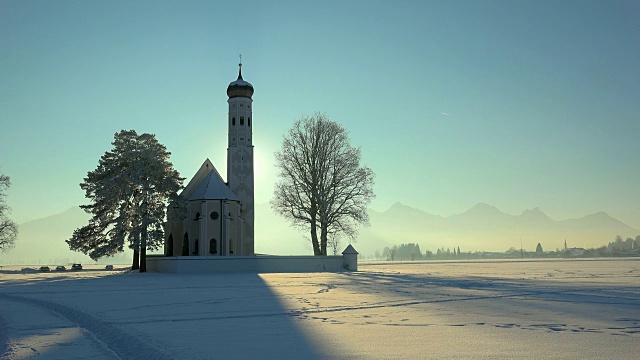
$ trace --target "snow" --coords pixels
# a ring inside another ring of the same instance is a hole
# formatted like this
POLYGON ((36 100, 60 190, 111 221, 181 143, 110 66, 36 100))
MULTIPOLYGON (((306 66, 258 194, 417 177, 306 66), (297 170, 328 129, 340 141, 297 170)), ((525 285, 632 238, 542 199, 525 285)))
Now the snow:
POLYGON ((0 269, 0 359, 63 359, 102 358, 106 359, 221 358, 339 358, 362 359, 404 358, 557 358, 594 359, 605 358, 636 359, 640 346, 640 261, 635 259, 605 259, 601 260, 577 260, 371 263, 359 263, 360 272, 279 274, 208 274, 190 275, 128 272, 123 268, 108 272, 92 265, 79 272, 21 273, 20 267, 0 269))

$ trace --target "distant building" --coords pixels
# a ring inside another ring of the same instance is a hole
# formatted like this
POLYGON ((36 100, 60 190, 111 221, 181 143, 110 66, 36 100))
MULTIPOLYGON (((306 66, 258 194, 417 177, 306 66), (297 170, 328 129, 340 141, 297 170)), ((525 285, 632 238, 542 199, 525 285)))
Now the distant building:
POLYGON ((170 256, 211 256, 254 255, 254 175, 252 133, 252 96, 254 92, 253 86, 242 78, 242 63, 239 63, 239 74, 237 80, 230 83, 227 89, 228 101, 228 121, 227 182, 224 181, 210 160, 207 158, 179 196, 185 201, 182 207, 175 204, 170 205, 167 211, 167 221, 165 229, 165 255, 170 256))
POLYGON ((568 250, 567 248, 568 256, 571 257, 577 257, 581 256, 585 253, 586 249, 582 248, 569 248, 568 250))

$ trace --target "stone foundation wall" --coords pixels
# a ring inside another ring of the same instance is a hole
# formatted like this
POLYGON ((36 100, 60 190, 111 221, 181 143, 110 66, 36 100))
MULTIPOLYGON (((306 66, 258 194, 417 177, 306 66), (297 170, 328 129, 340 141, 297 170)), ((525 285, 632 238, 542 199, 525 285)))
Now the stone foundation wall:
POLYGON ((333 256, 185 256, 167 257, 163 256, 149 255, 147 259, 147 271, 178 273, 225 273, 240 272, 273 273, 289 272, 293 273, 306 272, 331 272, 344 271, 357 270, 357 264, 354 269, 353 259, 344 260, 351 255, 333 256))

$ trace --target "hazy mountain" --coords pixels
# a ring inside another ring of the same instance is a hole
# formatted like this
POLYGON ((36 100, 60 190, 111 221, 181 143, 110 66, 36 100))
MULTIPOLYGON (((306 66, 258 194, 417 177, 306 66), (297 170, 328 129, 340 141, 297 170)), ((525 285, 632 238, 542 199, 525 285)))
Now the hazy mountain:
POLYGON ((520 215, 507 214, 488 204, 480 203, 460 214, 456 214, 446 218, 426 213, 396 202, 388 211, 380 213, 371 212, 372 224, 371 232, 382 236, 382 240, 394 243, 416 242, 423 248, 434 250, 440 247, 460 246, 465 251, 485 250, 490 251, 503 251, 513 246, 519 249, 521 240, 525 250, 533 250, 539 241, 546 251, 563 247, 565 238, 570 247, 598 247, 614 240, 616 235, 627 237, 635 237, 640 231, 629 226, 611 217, 603 211, 576 219, 557 221, 550 218, 538 208, 526 210, 520 215))
MULTIPOLYGON (((9 253, 0 253, 0 264, 27 264, 62 265, 75 262, 86 263, 93 262, 89 257, 81 253, 70 250, 65 240, 71 237, 75 229, 87 224, 90 216, 78 207, 73 207, 62 213, 27 222, 19 225, 19 231, 15 246, 9 253)), ((114 259, 106 259, 104 261, 117 263, 114 259)))
MULTIPOLYGON (((520 241, 526 250, 534 250, 539 241, 545 251, 563 247, 565 238, 570 247, 598 247, 614 240, 616 235, 635 238, 640 232, 602 212, 595 213, 581 218, 558 221, 551 219, 538 208, 526 210, 520 215, 507 214, 488 204, 480 203, 461 213, 447 217, 431 214, 396 202, 385 212, 369 211, 371 227, 360 227, 360 234, 354 246, 363 255, 371 255, 387 246, 403 243, 418 243, 423 251, 428 249, 434 251, 440 247, 451 248, 460 246, 463 251, 504 251, 511 247, 520 248, 520 241)), ((90 217, 77 206, 62 213, 21 224, 15 248, 7 254, 0 254, 0 264, 56 264, 74 262, 90 263, 89 257, 69 250, 65 240, 70 237, 75 229, 86 224, 90 217)), ((258 204, 256 208, 256 234, 255 249, 256 253, 284 255, 312 254, 308 232, 293 229, 283 218, 273 213, 268 204, 258 204)), ((130 263, 130 252, 104 261, 115 263, 130 263)), ((347 241, 342 239, 342 247, 346 247, 347 241)))

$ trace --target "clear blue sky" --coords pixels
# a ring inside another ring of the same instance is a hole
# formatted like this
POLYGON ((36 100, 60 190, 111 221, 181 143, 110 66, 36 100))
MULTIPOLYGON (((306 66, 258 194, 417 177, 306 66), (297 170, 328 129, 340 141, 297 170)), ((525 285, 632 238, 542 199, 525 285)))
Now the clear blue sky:
POLYGON ((0 1, 0 171, 13 179, 7 200, 18 223, 58 213, 87 201, 78 185, 110 145, 114 133, 124 128, 153 133, 171 150, 174 166, 189 179, 208 156, 226 178, 226 86, 237 77, 238 54, 243 53, 243 77, 254 85, 254 141, 257 160, 257 202, 264 203, 271 197, 275 175, 272 156, 294 119, 319 110, 349 129, 353 145, 362 146, 363 161, 377 173, 373 209, 384 210, 397 201, 443 216, 460 213, 478 202, 486 202, 514 215, 536 206, 556 220, 579 217, 601 210, 640 229, 640 4, 636 1, 260 1, 0 1))

